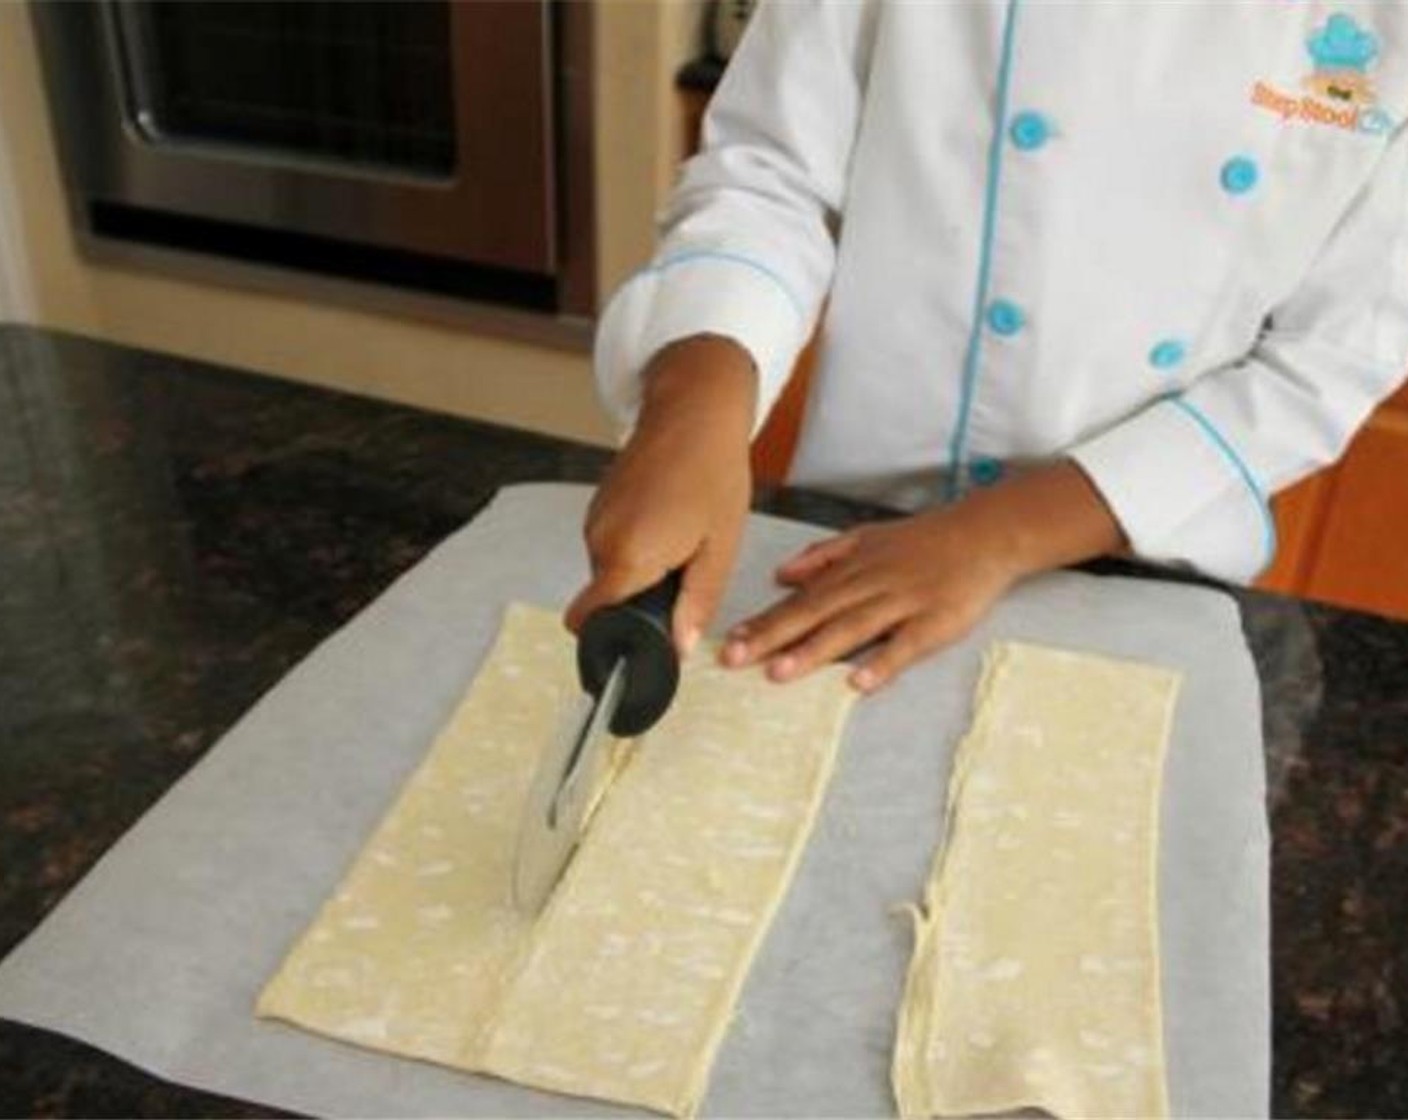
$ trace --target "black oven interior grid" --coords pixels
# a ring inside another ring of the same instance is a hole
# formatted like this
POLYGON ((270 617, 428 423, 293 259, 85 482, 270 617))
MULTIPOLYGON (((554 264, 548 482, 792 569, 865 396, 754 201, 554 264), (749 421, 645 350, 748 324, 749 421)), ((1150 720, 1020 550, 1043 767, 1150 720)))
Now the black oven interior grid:
POLYGON ((181 4, 139 0, 121 6, 120 32, 127 66, 145 95, 141 124, 155 139, 265 150, 272 154, 347 163, 425 175, 449 176, 455 168, 455 145, 449 0, 298 0, 278 2, 239 0, 185 0, 181 4))

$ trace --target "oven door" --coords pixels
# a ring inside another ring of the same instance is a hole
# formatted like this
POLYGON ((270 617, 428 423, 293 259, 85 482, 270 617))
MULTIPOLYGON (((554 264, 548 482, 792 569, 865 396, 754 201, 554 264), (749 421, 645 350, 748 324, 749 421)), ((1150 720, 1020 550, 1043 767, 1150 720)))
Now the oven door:
POLYGON ((35 13, 61 51, 68 105, 60 107, 77 140, 68 151, 83 194, 90 200, 321 236, 534 273, 552 273, 557 263, 550 6, 548 0, 358 0, 300 0, 276 2, 109 0, 100 4, 40 4, 35 13))

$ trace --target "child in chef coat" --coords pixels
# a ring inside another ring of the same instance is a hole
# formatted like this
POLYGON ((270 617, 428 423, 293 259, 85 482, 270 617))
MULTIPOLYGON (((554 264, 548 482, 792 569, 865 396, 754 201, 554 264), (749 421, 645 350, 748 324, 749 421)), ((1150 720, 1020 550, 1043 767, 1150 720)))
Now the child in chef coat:
POLYGON ((1255 577, 1276 549, 1268 495, 1338 456, 1358 425, 1403 376, 1408 347, 1408 5, 1366 2, 1137 5, 790 0, 761 5, 711 104, 701 153, 687 164, 665 213, 657 257, 616 292, 601 320, 595 360, 603 396, 630 435, 593 501, 585 530, 593 575, 568 612, 570 624, 684 566, 675 638, 688 648, 712 619, 735 557, 750 496, 748 446, 817 326, 821 349, 791 481, 908 508, 907 518, 844 532, 794 555, 776 573, 789 592, 772 608, 732 629, 722 657, 731 666, 763 662, 784 681, 883 637, 849 679, 868 692, 965 632, 1017 581, 1051 568, 1122 550, 1238 581, 1255 577))

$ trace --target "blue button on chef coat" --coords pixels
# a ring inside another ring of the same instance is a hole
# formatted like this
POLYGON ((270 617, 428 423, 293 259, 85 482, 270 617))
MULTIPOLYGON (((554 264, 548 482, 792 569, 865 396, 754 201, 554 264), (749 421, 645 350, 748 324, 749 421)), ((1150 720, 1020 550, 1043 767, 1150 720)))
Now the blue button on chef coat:
POLYGON ((973 461, 969 467, 969 477, 976 484, 980 486, 988 486, 998 481, 1002 476, 1004 470, 1003 465, 999 460, 992 458, 981 458, 973 461))
POLYGON ((1259 178, 1259 168, 1254 160, 1246 156, 1237 156, 1228 160, 1222 167, 1220 178, 1223 189, 1230 194, 1237 195, 1249 192, 1256 186, 1259 178))
POLYGON ((1049 121, 1040 113, 1028 110, 1020 112, 1013 118, 1009 127, 1009 136, 1013 144, 1020 150, 1031 151, 1041 148, 1051 137, 1051 127, 1049 121))
POLYGON ((1186 346, 1180 339, 1169 338, 1160 341, 1151 349, 1148 359, 1151 365, 1158 369, 1168 371, 1181 364, 1186 359, 1186 346))
POLYGON ((988 307, 986 314, 987 324, 994 333, 1003 336, 1011 336, 1021 332, 1026 322, 1025 313, 1015 304, 1003 298, 992 302, 988 307))

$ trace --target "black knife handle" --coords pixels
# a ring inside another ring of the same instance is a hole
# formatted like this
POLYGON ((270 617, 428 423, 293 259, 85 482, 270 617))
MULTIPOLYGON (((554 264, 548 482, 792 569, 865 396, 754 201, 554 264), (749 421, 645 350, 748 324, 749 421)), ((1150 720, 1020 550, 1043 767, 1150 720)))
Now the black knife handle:
POLYGON ((579 634, 577 651, 579 676, 584 690, 598 697, 617 661, 626 660, 626 680, 622 698, 610 726, 611 733, 621 737, 637 736, 652 727, 666 711, 678 687, 679 663, 671 635, 671 621, 681 586, 681 569, 670 571, 661 581, 621 603, 599 608, 586 619, 579 634))

